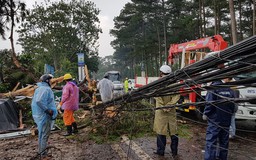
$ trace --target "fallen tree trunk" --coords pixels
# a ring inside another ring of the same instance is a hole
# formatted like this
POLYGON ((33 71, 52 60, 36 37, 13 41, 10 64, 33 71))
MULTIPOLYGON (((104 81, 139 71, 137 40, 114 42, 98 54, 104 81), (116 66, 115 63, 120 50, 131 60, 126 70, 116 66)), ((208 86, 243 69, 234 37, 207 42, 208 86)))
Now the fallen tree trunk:
MULTIPOLYGON (((17 90, 11 91, 13 92, 4 93, 0 93, 0 98, 13 98, 17 96, 25 96, 32 97, 34 93, 34 92, 37 87, 36 85, 28 85, 27 87, 17 90)), ((54 78, 50 81, 52 82, 51 88, 55 87, 57 84, 62 82, 64 77, 63 76, 58 78, 54 78)))

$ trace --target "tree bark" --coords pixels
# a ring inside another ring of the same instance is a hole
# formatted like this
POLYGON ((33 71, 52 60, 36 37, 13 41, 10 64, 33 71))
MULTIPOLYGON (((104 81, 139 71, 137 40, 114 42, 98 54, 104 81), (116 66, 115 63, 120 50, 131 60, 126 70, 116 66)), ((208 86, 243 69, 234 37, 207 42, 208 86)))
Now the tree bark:
POLYGON ((158 64, 159 62, 159 67, 162 63, 162 59, 161 50, 161 42, 160 35, 159 28, 158 25, 156 29, 157 29, 158 45, 158 49, 159 59, 158 64))
POLYGON ((202 10, 203 24, 203 28, 202 26, 203 30, 203 34, 202 32, 203 37, 206 37, 206 26, 205 13, 205 9, 204 0, 202 0, 202 10))
POLYGON ((253 35, 255 35, 256 33, 256 27, 255 20, 256 16, 255 18, 256 15, 255 12, 256 0, 253 0, 253 21, 252 19, 253 27, 253 35))
POLYGON ((219 0, 217 0, 217 10, 218 24, 217 32, 219 35, 221 28, 221 12, 220 7, 219 0))
POLYGON ((10 39, 11 47, 11 54, 14 65, 19 69, 24 72, 25 72, 36 82, 37 79, 35 78, 34 74, 27 69, 22 66, 19 61, 16 54, 14 44, 13 35, 15 23, 15 17, 14 4, 13 0, 10 0, 10 10, 11 26, 11 31, 9 39, 10 39))
POLYGON ((238 8, 239 6, 239 41, 242 41, 243 39, 243 34, 242 29, 243 31, 242 26, 242 6, 241 1, 237 2, 239 3, 238 8))
POLYGON ((233 0, 229 0, 229 6, 231 18, 231 24, 232 34, 232 38, 233 44, 236 44, 237 42, 237 37, 236 22, 235 15, 234 4, 233 0))
POLYGON ((163 10, 162 9, 163 13, 163 22, 164 36, 164 48, 166 59, 166 64, 168 64, 168 59, 167 44, 166 29, 166 21, 165 17, 166 19, 165 10, 165 4, 164 0, 162 0, 162 4, 163 10))
POLYGON ((13 23, 15 23, 14 16, 15 18, 14 9, 14 5, 13 7, 14 3, 13 0, 10 0, 10 9, 11 25, 11 31, 9 39, 10 39, 11 44, 12 52, 11 51, 13 61, 17 68, 21 68, 21 66, 17 58, 15 51, 13 37, 13 33, 15 24, 13 23))
POLYGON ((217 29, 217 22, 218 24, 217 19, 217 5, 216 0, 214 0, 214 16, 215 24, 214 31, 215 35, 218 34, 217 29))
POLYGON ((202 5, 201 0, 199 0, 199 37, 202 38, 202 5))

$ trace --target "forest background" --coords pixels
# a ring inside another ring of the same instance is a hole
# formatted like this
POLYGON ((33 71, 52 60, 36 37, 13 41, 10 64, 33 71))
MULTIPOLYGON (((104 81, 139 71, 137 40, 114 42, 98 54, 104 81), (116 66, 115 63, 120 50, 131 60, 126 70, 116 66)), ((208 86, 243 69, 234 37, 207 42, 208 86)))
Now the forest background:
MULTIPOLYGON (((26 4, 18 1, 10 0, 0 0, 0 32, 3 39, 9 39, 12 46, 11 50, 0 50, 0 92, 10 91, 19 81, 23 86, 27 84, 36 82, 40 76, 44 73, 44 65, 47 64, 54 66, 56 78, 68 72, 72 74, 77 78, 77 53, 86 53, 84 58, 93 79, 101 79, 105 72, 111 70, 115 70, 120 71, 123 77, 133 78, 144 70, 148 76, 157 76, 159 68, 161 65, 167 62, 168 51, 170 44, 179 43, 219 34, 228 42, 229 46, 234 44, 255 34, 255 0, 133 0, 125 5, 118 16, 114 18, 115 26, 109 33, 116 38, 111 44, 115 51, 112 56, 107 56, 102 58, 98 56, 98 43, 99 35, 102 31, 99 26, 100 22, 98 16, 100 11, 93 2, 80 0, 65 0, 57 2, 46 1, 45 4, 36 4, 33 9, 26 9, 26 4), (23 48, 22 53, 16 53, 13 38, 13 32, 19 32, 19 38, 18 42, 23 48), (18 30, 13 30, 16 25, 20 26, 18 30), (5 35, 9 29, 11 35, 5 35)), ((178 66, 172 66, 174 70, 178 66)))

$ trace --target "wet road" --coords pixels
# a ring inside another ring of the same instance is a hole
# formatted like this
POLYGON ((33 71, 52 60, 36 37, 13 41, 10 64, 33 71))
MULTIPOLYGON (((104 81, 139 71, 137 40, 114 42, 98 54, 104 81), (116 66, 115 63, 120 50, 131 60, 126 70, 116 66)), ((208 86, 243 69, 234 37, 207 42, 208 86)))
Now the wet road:
MULTIPOLYGON (((53 159, 60 160, 124 160, 172 160, 170 146, 170 139, 168 139, 167 144, 166 151, 164 156, 158 156, 153 154, 156 148, 156 137, 146 135, 142 138, 131 138, 132 140, 123 139, 114 143, 104 144, 97 144, 94 142, 87 140, 88 128, 79 130, 79 134, 75 137, 68 139, 62 136, 61 133, 54 133, 50 135, 49 143, 57 149, 52 151, 53 159)), ((183 129, 182 133, 179 137, 179 145, 178 158, 175 160, 202 160, 204 156, 205 137, 206 125, 205 123, 187 120, 186 117, 181 120, 186 121, 186 124, 178 123, 179 128, 183 129)), ((252 127, 250 125, 254 126, 254 122, 238 122, 238 127, 236 139, 230 141, 228 160, 256 160, 256 130, 252 127)), ((0 160, 12 160, 14 159, 21 160, 31 159, 37 152, 37 137, 29 136, 21 138, 2 140, 0 142, 0 160)), ((128 134, 127 137, 131 137, 133 136, 128 134)))

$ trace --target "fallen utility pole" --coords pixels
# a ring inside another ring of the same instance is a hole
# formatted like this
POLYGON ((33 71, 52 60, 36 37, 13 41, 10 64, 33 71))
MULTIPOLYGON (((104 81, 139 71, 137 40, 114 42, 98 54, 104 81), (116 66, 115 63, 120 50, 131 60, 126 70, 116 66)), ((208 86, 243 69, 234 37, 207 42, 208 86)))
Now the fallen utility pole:
MULTIPOLYGON (((249 73, 256 71, 256 44, 256 36, 253 36, 224 50, 219 52, 218 55, 209 57, 205 59, 192 64, 183 68, 172 73, 167 76, 153 82, 114 99, 105 103, 99 104, 94 107, 94 109, 104 109, 109 106, 114 105, 119 105, 133 102, 145 98, 161 96, 171 94, 179 94, 181 88, 185 88, 187 92, 194 92, 197 90, 202 90, 202 86, 201 88, 198 87, 194 90, 191 89, 192 86, 200 86, 204 84, 212 82, 212 81, 221 80, 225 78, 233 77, 240 74, 249 73), (224 63, 224 68, 219 69, 218 66, 223 65, 224 63)), ((251 83, 256 79, 247 79, 243 80, 240 80, 233 83, 233 86, 243 85, 250 86, 255 86, 255 83, 251 83)), ((213 88, 205 87, 204 86, 204 90, 210 90, 213 88)))

